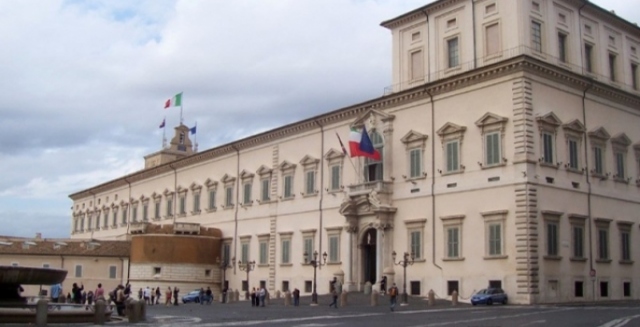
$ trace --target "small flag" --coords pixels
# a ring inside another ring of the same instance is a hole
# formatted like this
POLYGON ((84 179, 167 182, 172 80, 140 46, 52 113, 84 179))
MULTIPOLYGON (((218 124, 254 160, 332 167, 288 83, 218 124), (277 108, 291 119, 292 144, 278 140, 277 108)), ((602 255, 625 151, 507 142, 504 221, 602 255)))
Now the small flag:
POLYGON ((164 128, 165 127, 165 123, 166 119, 167 118, 163 119, 162 123, 159 125, 159 128, 164 128))
POLYGON ((350 146, 351 153, 351 157, 362 156, 370 158, 374 160, 381 160, 381 155, 379 151, 375 149, 368 135, 365 127, 364 126, 362 132, 352 128, 350 134, 349 142, 350 146))
POLYGON ((337 136, 342 150, 345 155, 348 155, 347 151, 338 133, 336 131, 336 136, 337 136))
POLYGON ((190 134, 196 134, 196 131, 197 125, 191 128, 190 129, 190 134))
POLYGON ((165 104, 164 109, 166 109, 170 107, 179 107, 181 106, 182 98, 182 92, 176 94, 173 98, 166 100, 165 104))

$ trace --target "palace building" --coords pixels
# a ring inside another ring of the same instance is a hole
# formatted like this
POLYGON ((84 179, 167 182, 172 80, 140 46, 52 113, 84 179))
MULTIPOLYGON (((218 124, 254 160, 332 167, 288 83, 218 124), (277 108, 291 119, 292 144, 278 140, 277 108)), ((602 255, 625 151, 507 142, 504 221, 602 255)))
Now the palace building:
MULTIPOLYGON (((441 298, 456 290, 464 298, 489 285, 505 289, 511 302, 520 304, 640 299, 640 96, 638 70, 640 63, 640 27, 586 0, 438 0, 380 24, 392 33, 392 84, 380 97, 199 152, 193 151, 187 126, 177 126, 170 146, 146 157, 144 169, 72 194, 71 239, 128 240, 134 234, 150 235, 161 226, 216 230, 209 243, 211 255, 201 254, 202 279, 218 291, 225 280, 233 290, 265 285, 270 292, 300 289, 304 295, 311 293, 314 269, 305 253, 327 253, 326 264, 317 269, 318 293, 326 293, 334 276, 343 280, 345 290, 362 291, 367 281, 376 286, 383 275, 411 294, 425 296, 431 289, 441 298), (350 129, 366 130, 381 160, 346 156, 335 134, 348 141, 350 129), (236 265, 214 265, 223 262, 257 262, 249 274, 236 265), (415 258, 405 271, 397 262, 406 251, 415 258)), ((145 274, 163 271, 162 255, 146 253, 145 274)), ((171 286, 172 276, 155 276, 171 286)))

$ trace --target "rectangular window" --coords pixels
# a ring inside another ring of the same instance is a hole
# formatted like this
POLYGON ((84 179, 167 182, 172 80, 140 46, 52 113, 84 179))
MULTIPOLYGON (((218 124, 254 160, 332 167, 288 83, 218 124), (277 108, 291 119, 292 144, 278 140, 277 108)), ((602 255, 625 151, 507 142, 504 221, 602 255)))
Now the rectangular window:
POLYGON ((549 164, 553 164, 554 162, 553 149, 553 135, 549 133, 544 133, 542 134, 543 140, 543 162, 549 164))
POLYGON ((460 256, 459 247, 460 243, 459 236, 459 231, 460 231, 458 227, 447 228, 447 257, 450 258, 457 258, 460 256))
POLYGON ((284 239, 286 240, 282 240, 281 245, 282 243, 282 252, 281 263, 284 264, 289 264, 290 262, 290 250, 291 240, 289 239, 284 239))
POLYGON ((459 52, 458 39, 457 37, 447 41, 448 57, 448 68, 458 67, 459 63, 459 52))
POLYGON ((194 193, 193 196, 193 211, 196 213, 200 212, 200 193, 194 193))
POLYGON ((231 257, 230 252, 231 254, 231 244, 229 243, 224 243, 222 247, 222 258, 223 262, 229 264, 231 257))
POLYGON ((249 204, 251 201, 251 194, 252 184, 250 183, 245 183, 243 186, 244 190, 243 191, 243 204, 249 204))
POLYGON ((261 182, 261 201, 265 201, 265 202, 270 200, 270 183, 269 179, 263 179, 261 182))
POLYGON ((108 212, 104 212, 103 217, 103 227, 106 228, 108 227, 108 212))
POLYGON ((117 267, 115 266, 109 266, 109 278, 112 279, 116 279, 117 271, 117 267))
POLYGON ((616 152, 615 154, 616 170, 616 178, 621 180, 626 178, 625 171, 625 157, 624 153, 620 152, 616 152))
POLYGON ((501 230, 502 224, 489 224, 489 255, 492 256, 502 255, 502 237, 501 230))
POLYGON ((632 86, 633 90, 638 90, 638 65, 633 63, 631 65, 631 78, 632 86))
POLYGON ((598 258, 601 260, 608 260, 609 258, 609 246, 608 229, 598 229, 598 258))
POLYGON ((116 226, 117 224, 117 218, 118 210, 114 208, 113 210, 112 217, 112 226, 116 226))
POLYGON ((574 296, 576 297, 580 297, 580 298, 584 296, 584 285, 583 281, 575 281, 574 286, 574 296))
POLYGON ((304 249, 303 256, 304 258, 304 254, 308 254, 306 256, 306 258, 311 258, 313 254, 314 249, 313 247, 314 241, 313 243, 313 238, 309 237, 305 238, 304 237, 303 243, 304 249))
POLYGON ((289 281, 282 281, 282 292, 289 292, 289 281))
POLYGON ((339 165, 335 165, 331 167, 331 182, 330 187, 331 185, 331 190, 335 191, 340 189, 340 176, 341 168, 339 165))
POLYGON ((454 140, 456 141, 451 141, 446 143, 446 156, 447 160, 446 165, 447 172, 454 172, 459 170, 459 140, 454 140))
POLYGON ((259 257, 259 264, 267 264, 268 262, 268 243, 265 241, 263 241, 259 243, 260 252, 259 257))
POLYGON ((306 194, 314 194, 316 193, 315 188, 315 171, 307 171, 306 174, 306 194))
POLYGON ((621 260, 626 261, 630 261, 631 259, 630 247, 631 243, 630 238, 630 232, 628 231, 622 231, 620 235, 621 237, 621 260))
POLYGON ((601 281, 600 284, 600 297, 608 297, 608 282, 604 281, 601 281))
POLYGON ((284 177, 284 184, 283 197, 285 198, 289 198, 293 196, 293 191, 292 186, 293 180, 293 176, 289 175, 284 177))
POLYGON ((611 53, 610 53, 608 57, 609 59, 609 68, 610 80, 615 82, 617 77, 616 74, 616 55, 611 53))
POLYGON ((127 212, 128 208, 126 207, 125 206, 122 210, 122 224, 126 224, 127 222, 127 212))
POLYGON ((584 256, 584 227, 582 226, 573 226, 572 230, 573 242, 573 257, 576 258, 583 258, 584 256))
POLYGON ((132 220, 133 222, 137 222, 137 209, 138 209, 137 205, 133 207, 132 214, 132 220))
POLYGON ((328 261, 331 262, 339 262, 340 258, 339 253, 339 241, 340 239, 338 235, 331 235, 333 236, 329 236, 329 256, 328 261))
POLYGON ((76 265, 75 268, 75 276, 76 278, 80 278, 84 276, 82 276, 82 272, 83 268, 82 265, 76 265))
POLYGON ((563 33, 558 33, 558 55, 560 62, 566 63, 567 61, 567 35, 563 33))
POLYGON ((500 153, 500 135, 499 131, 494 133, 489 133, 485 135, 486 161, 486 166, 496 165, 500 163, 501 154, 500 153))
POLYGON ((459 293, 459 283, 458 281, 454 281, 450 280, 448 281, 447 282, 447 295, 451 296, 452 292, 455 291, 458 293, 459 293))
POLYGON ((143 207, 143 221, 147 221, 148 219, 148 204, 144 204, 143 207))
POLYGON ((420 231, 411 231, 410 234, 410 245, 411 253, 414 257, 416 259, 421 259, 422 257, 422 232, 420 231))
POLYGON ((413 149, 409 151, 410 155, 410 177, 412 178, 416 178, 421 177, 422 173, 422 150, 420 149, 413 149))
POLYGON ((557 256, 558 254, 558 240, 559 236, 558 231, 558 224, 554 222, 547 222, 547 255, 552 256, 557 256))
POLYGON ((603 173, 603 149, 600 147, 596 146, 595 148, 594 146, 594 170, 596 174, 602 175, 603 173))
POLYGON ((423 51, 419 50, 410 53, 410 58, 411 66, 410 71, 411 73, 410 80, 415 80, 422 79, 424 76, 423 59, 422 52, 423 51))
POLYGON ((306 281, 305 282, 305 293, 310 293, 312 292, 313 282, 309 280, 308 280, 306 281))
POLYGON ((153 204, 155 205, 154 216, 155 219, 159 219, 160 217, 161 204, 160 201, 157 201, 153 204))
POLYGON ((179 201, 179 213, 182 215, 186 214, 186 196, 180 196, 179 201))
POLYGON ((225 205, 226 207, 230 207, 233 206, 233 187, 227 187, 225 190, 225 205))
POLYGON ((209 190, 208 195, 209 195, 208 204, 208 209, 211 210, 215 209, 216 207, 216 205, 215 201, 216 193, 214 190, 209 190))
POLYGON ((173 200, 172 198, 168 198, 167 201, 167 205, 166 209, 167 213, 167 216, 172 216, 173 214, 173 200))
POLYGON ((589 44, 585 44, 584 46, 585 64, 585 69, 588 73, 592 73, 593 71, 593 46, 589 44))
POLYGON ((623 282, 623 296, 626 297, 630 297, 631 295, 631 283, 629 282, 623 282))
POLYGON ((579 161, 579 150, 578 141, 577 141, 573 139, 569 139, 568 141, 569 155, 569 161, 568 165, 570 169, 578 170, 579 168, 578 159, 579 161))
POLYGON ((243 263, 245 263, 249 262, 249 243, 242 243, 241 246, 241 259, 243 263))
POLYGON ((541 29, 542 29, 541 23, 540 23, 536 21, 532 21, 531 24, 531 45, 533 50, 538 52, 542 52, 542 33, 541 29))
POLYGON ((486 56, 497 54, 500 52, 500 40, 499 36, 500 36, 499 24, 498 23, 487 26, 485 30, 485 48, 486 56))

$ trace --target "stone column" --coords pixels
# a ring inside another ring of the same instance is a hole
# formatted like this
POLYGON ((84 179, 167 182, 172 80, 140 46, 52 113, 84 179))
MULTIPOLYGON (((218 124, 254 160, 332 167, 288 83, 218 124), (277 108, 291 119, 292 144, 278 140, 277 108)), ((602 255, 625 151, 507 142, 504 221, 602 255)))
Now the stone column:
POLYGON ((349 239, 349 256, 346 267, 347 271, 345 278, 344 284, 344 288, 349 292, 356 291, 356 280, 355 276, 356 272, 354 267, 357 267, 357 255, 356 251, 358 251, 357 240, 357 233, 358 229, 356 223, 354 222, 348 225, 346 229, 349 239))

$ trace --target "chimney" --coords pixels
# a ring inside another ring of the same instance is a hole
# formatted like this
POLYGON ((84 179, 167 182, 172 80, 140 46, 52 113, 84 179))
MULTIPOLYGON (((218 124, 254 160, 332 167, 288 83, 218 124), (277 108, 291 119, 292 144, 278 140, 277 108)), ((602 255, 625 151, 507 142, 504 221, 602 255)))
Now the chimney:
POLYGON ((40 232, 36 233, 35 239, 37 240, 41 240, 42 238, 42 236, 40 232))

